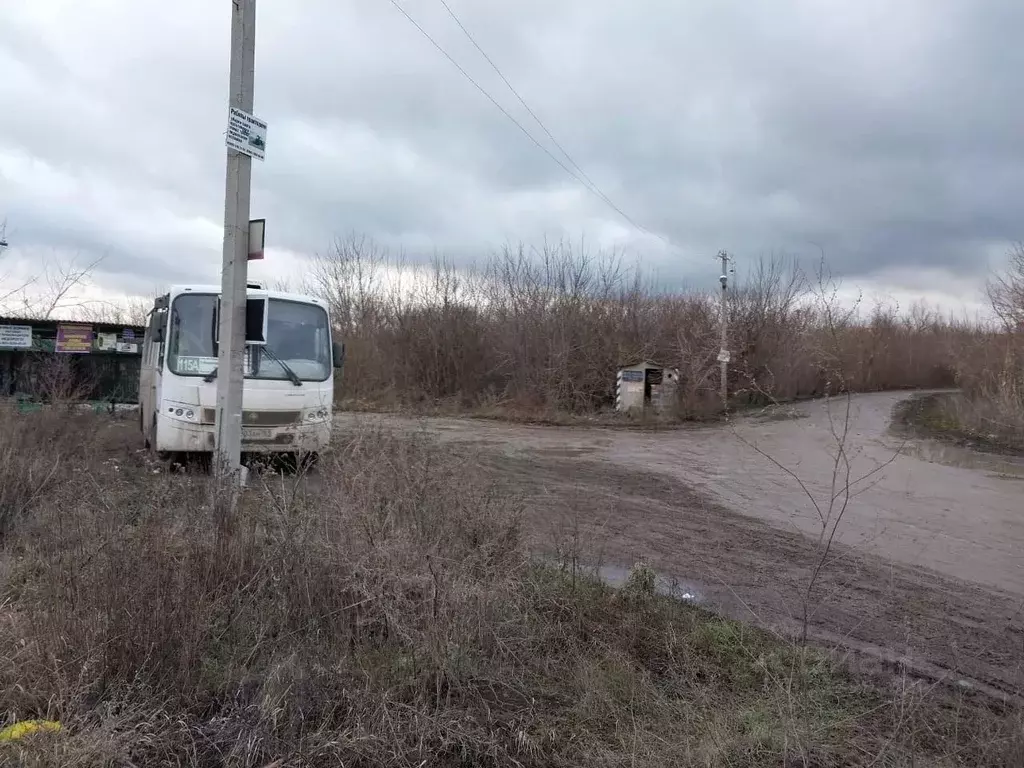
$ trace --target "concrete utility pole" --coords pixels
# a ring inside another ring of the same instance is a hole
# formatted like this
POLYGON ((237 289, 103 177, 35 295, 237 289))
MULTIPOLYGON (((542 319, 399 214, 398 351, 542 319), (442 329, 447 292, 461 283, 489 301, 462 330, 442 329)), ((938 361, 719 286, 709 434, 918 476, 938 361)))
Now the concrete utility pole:
POLYGON ((721 261, 721 314, 720 323, 721 327, 720 352, 718 358, 720 365, 720 385, 723 408, 727 408, 728 400, 728 367, 731 357, 728 347, 728 299, 727 292, 730 258, 726 250, 721 250, 717 256, 721 261))
MULTIPOLYGON (((245 312, 247 289, 248 225, 250 210, 251 172, 252 160, 248 155, 229 148, 227 152, 225 209, 217 387, 217 469, 223 474, 235 474, 241 482, 241 433, 245 338, 245 312)), ((232 0, 232 11, 229 106, 251 114, 253 110, 254 92, 255 26, 255 0, 232 0)))

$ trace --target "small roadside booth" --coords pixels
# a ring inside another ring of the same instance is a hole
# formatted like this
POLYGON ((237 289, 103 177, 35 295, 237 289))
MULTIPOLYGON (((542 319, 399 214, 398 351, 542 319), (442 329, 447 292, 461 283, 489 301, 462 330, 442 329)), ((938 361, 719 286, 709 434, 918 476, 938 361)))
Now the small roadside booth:
POLYGON ((142 343, 145 327, 129 324, 111 323, 68 322, 45 319, 0 317, 0 398, 39 402, 63 395, 83 400, 114 404, 137 402, 142 343))
POLYGON ((638 361, 622 365, 618 371, 616 379, 616 410, 622 412, 637 412, 649 409, 657 413, 670 412, 675 402, 679 375, 678 370, 650 361, 638 361))

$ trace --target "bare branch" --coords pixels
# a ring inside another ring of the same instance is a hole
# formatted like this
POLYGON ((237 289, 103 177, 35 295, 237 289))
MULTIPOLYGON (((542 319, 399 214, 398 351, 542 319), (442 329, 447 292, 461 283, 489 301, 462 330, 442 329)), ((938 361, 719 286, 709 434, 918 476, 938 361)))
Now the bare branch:
POLYGON ((990 305, 1008 331, 1016 331, 1024 329, 1024 243, 1017 243, 1009 254, 1009 264, 1004 271, 993 276, 988 283, 987 290, 990 305))
POLYGON ((749 447, 786 474, 798 484, 801 490, 808 499, 815 510, 822 525, 826 524, 826 516, 813 493, 804 481, 792 470, 755 444, 748 440, 738 433, 734 428, 733 433, 742 443, 749 447))

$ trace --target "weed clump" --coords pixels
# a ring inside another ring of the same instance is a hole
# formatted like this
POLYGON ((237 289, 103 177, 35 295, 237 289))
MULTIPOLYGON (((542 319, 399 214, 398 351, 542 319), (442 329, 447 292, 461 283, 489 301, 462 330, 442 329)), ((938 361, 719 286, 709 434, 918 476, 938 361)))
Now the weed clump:
MULTIPOLYGON (((0 746, 0 760, 31 766, 336 766, 527 766, 869 764, 875 757, 894 765, 970 758, 974 764, 1008 765, 1016 720, 961 701, 953 723, 944 700, 912 684, 895 693, 851 678, 827 660, 764 633, 657 594, 654 570, 638 562, 621 593, 594 579, 574 578, 530 559, 521 533, 522 504, 475 470, 472 460, 420 438, 363 428, 347 436, 314 476, 266 476, 226 515, 205 476, 156 473, 135 453, 114 464, 98 449, 69 448, 66 470, 83 480, 43 485, 9 530, 0 550, 0 724, 33 719, 59 721, 60 732, 0 746)), ((80 443, 104 432, 97 417, 93 429, 76 433, 80 443)))

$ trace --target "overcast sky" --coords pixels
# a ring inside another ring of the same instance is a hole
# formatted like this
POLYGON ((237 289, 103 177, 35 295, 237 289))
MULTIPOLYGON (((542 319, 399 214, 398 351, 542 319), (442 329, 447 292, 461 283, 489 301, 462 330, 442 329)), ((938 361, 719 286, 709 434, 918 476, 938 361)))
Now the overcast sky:
MULTIPOLYGON (((267 161, 254 164, 253 216, 266 216, 270 257, 261 274, 301 269, 302 256, 327 249, 335 236, 356 231, 416 255, 441 251, 466 260, 511 242, 586 235, 590 243, 621 247, 662 277, 710 287, 718 276, 712 254, 725 247, 743 263, 773 251, 814 259, 820 247, 847 281, 910 296, 971 298, 1012 241, 1024 238, 1023 98, 1017 82, 1024 67, 1024 1, 1009 0, 448 0, 449 6, 584 172, 644 233, 566 173, 492 104, 387 0, 258 0, 255 114, 269 122, 267 161)), ((11 247, 0 259, 0 273, 28 269, 45 254, 106 255, 97 281, 106 291, 147 294, 160 284, 219 280, 231 0, 5 0, 0 3, 0 219, 6 216, 11 247)), ((397 0, 481 85, 566 165, 571 167, 437 0, 397 0)))

